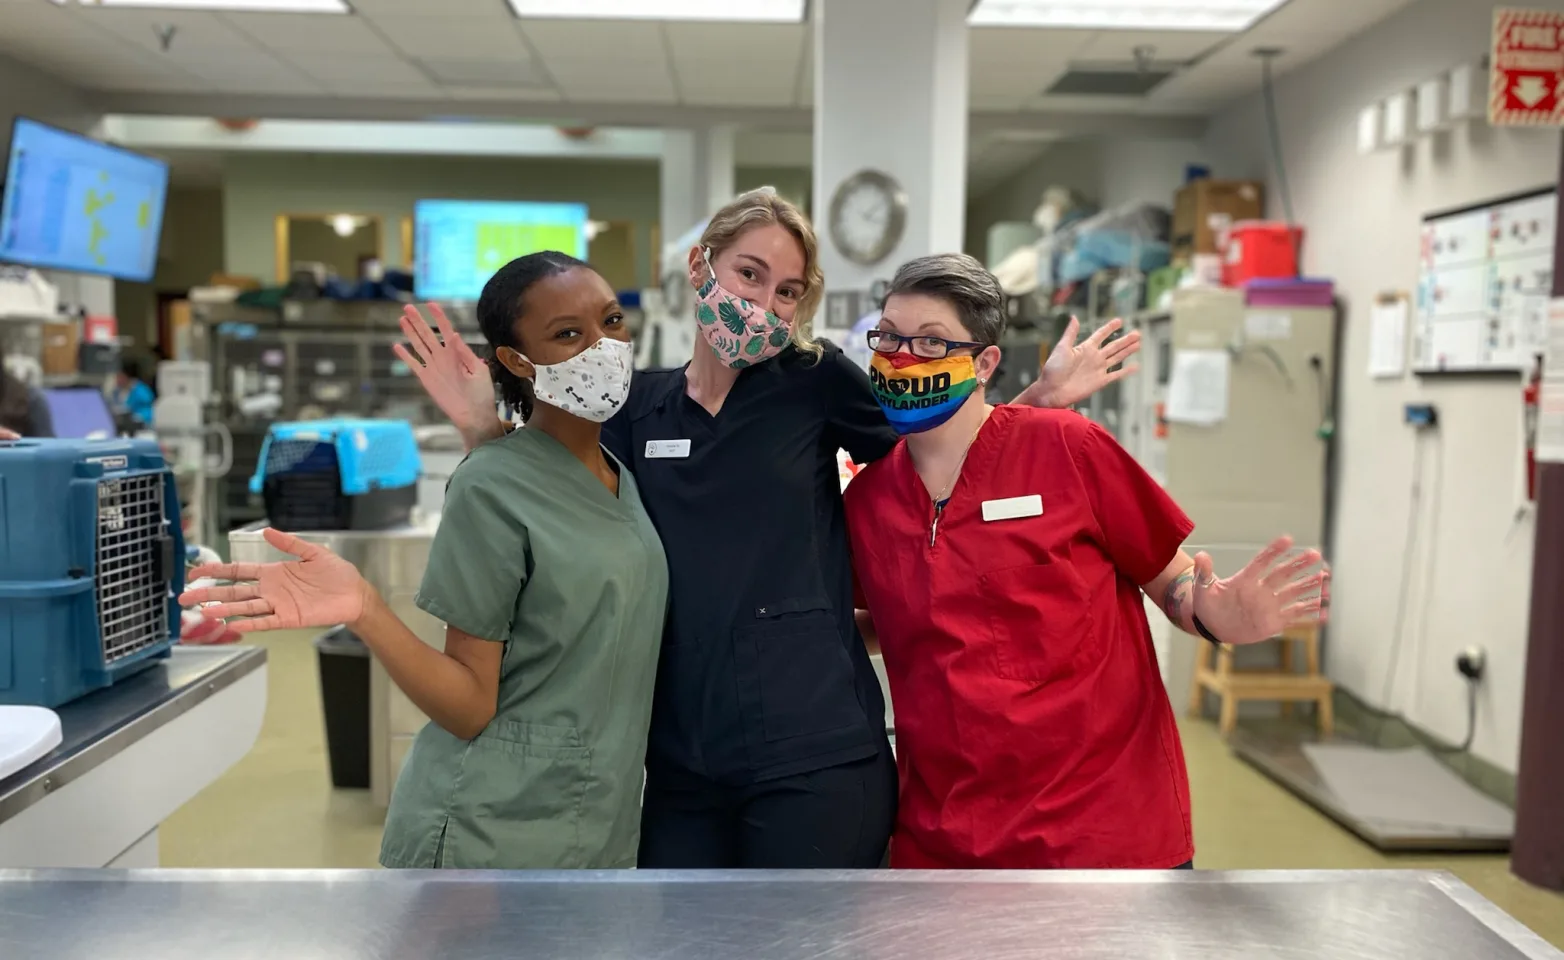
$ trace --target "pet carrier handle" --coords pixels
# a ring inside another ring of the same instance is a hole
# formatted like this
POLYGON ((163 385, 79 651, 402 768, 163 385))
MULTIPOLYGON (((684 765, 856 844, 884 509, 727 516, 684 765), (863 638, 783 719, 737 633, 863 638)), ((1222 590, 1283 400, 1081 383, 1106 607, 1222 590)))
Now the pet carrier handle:
POLYGON ((78 578, 44 581, 8 582, 0 581, 0 599, 37 599, 62 596, 83 592, 90 592, 96 583, 92 577, 83 576, 78 578))

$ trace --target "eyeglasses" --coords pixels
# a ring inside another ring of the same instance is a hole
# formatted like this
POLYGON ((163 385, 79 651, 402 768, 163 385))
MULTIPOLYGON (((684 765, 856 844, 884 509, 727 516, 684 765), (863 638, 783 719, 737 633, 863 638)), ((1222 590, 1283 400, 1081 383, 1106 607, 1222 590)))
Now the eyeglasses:
POLYGON ((866 337, 870 350, 883 355, 895 355, 905 345, 913 356, 924 359, 941 359, 946 357, 951 350, 968 348, 983 349, 988 345, 981 343, 949 340, 932 336, 917 336, 909 337, 888 331, 875 329, 867 332, 866 337))

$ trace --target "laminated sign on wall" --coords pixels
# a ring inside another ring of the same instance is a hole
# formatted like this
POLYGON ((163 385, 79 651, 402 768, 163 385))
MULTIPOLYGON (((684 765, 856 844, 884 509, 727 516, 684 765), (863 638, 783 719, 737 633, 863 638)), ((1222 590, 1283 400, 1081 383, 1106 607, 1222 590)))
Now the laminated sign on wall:
POLYGON ((1495 125, 1564 126, 1564 12, 1505 8, 1495 8, 1491 55, 1491 84, 1489 104, 1489 122, 1495 125))

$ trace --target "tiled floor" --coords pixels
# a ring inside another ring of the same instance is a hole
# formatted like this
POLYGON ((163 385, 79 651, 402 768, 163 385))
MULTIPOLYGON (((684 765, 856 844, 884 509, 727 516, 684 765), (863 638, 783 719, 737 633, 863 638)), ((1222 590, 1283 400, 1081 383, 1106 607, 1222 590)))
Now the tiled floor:
MULTIPOLYGON (((269 711, 259 743, 237 767, 171 818, 160 833, 162 862, 169 867, 370 867, 376 863, 380 820, 363 793, 329 788, 314 653, 307 636, 280 633, 258 639, 269 651, 269 711)), ((1193 790, 1199 868, 1212 869, 1432 868, 1449 870, 1560 948, 1564 948, 1564 897, 1533 888, 1512 877, 1504 857, 1385 857, 1360 842, 1231 755, 1208 723, 1189 723, 1182 730, 1193 790)))

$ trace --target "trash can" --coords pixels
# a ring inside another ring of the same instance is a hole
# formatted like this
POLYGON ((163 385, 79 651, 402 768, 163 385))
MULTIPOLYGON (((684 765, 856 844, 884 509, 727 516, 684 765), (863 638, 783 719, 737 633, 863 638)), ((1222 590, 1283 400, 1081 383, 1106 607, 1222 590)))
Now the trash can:
POLYGON ((322 635, 315 642, 319 663, 321 692, 331 780, 335 788, 366 789, 370 787, 370 654, 364 642, 343 627, 322 635))

